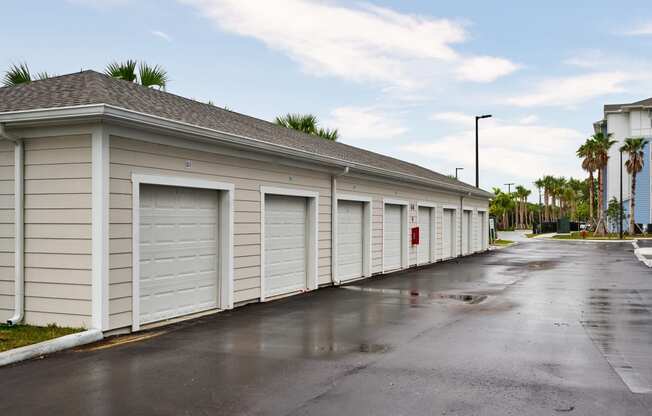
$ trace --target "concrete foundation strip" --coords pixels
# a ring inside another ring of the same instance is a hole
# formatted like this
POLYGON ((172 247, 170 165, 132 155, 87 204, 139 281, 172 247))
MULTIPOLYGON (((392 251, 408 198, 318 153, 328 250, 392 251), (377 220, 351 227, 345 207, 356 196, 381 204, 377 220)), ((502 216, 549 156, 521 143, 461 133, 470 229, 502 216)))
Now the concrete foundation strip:
POLYGON ((632 244, 635 250, 634 252, 638 260, 650 268, 652 267, 652 259, 648 259, 645 255, 646 254, 652 256, 652 248, 640 248, 636 240, 635 239, 632 243, 632 244))
POLYGON ((0 367, 10 364, 16 363, 25 360, 49 354, 63 350, 98 341, 104 338, 101 330, 95 329, 91 329, 85 331, 64 336, 35 344, 0 352, 0 367))

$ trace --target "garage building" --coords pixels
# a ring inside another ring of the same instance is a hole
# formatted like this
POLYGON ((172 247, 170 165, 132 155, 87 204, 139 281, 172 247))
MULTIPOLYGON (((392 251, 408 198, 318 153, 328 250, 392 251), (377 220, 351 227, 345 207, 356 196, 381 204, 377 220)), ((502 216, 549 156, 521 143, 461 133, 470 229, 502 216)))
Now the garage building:
POLYGON ((265 301, 486 250, 489 193, 416 165, 340 143, 331 142, 224 109, 88 71, 82 72, 0 89, 0 319, 42 325, 51 323, 111 331, 138 330, 168 320, 228 309, 251 302, 265 301), (419 244, 413 244, 413 232, 417 226, 419 244))

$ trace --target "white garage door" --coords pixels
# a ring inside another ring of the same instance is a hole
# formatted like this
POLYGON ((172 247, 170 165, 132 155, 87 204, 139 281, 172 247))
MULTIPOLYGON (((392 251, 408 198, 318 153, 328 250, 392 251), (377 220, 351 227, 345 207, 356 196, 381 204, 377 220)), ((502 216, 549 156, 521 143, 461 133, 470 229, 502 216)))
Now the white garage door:
POLYGON ((217 307, 218 291, 218 191, 211 190, 142 184, 140 190, 140 240, 139 244, 140 252, 140 324, 172 318, 217 307))
POLYGON ((450 258, 455 256, 453 243, 455 238, 454 234, 455 230, 454 223, 454 210, 448 209, 443 209, 443 241, 443 258, 450 258))
POLYGON ((418 260, 419 264, 431 262, 431 248, 430 244, 431 236, 431 215, 432 209, 428 207, 419 207, 418 211, 419 233, 420 231, 418 251, 418 260))
POLYGON ((362 202, 340 200, 338 203, 337 256, 337 267, 338 279, 341 281, 362 277, 363 273, 363 225, 364 207, 362 202))
POLYGON ((463 253, 468 254, 471 249, 472 226, 471 219, 471 211, 465 210, 463 212, 463 253))
POLYGON ((485 251, 488 238, 486 212, 481 211, 483 212, 479 212, 480 230, 480 249, 485 251))
POLYGON ((302 290, 307 288, 307 199, 302 197, 274 195, 266 195, 265 200, 265 270, 264 275, 266 296, 274 296, 302 290))
POLYGON ((401 206, 393 204, 386 204, 384 214, 384 230, 383 237, 384 239, 383 254, 384 271, 401 268, 402 252, 402 242, 403 234, 401 216, 401 206))

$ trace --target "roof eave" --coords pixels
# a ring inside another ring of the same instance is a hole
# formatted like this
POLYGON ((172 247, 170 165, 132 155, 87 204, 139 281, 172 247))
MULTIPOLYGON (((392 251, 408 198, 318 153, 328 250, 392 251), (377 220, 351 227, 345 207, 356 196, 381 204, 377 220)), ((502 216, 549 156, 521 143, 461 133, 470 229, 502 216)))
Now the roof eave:
POLYGON ((25 126, 27 125, 80 120, 117 120, 166 129, 184 133, 189 135, 208 138, 259 151, 263 150, 275 154, 279 154, 301 160, 309 160, 336 167, 353 169, 363 172, 402 181, 416 183, 469 196, 484 198, 490 198, 494 195, 484 190, 463 185, 459 186, 380 168, 321 155, 286 146, 276 144, 230 133, 198 126, 191 124, 105 104, 91 104, 77 106, 16 111, 0 113, 0 122, 25 126))

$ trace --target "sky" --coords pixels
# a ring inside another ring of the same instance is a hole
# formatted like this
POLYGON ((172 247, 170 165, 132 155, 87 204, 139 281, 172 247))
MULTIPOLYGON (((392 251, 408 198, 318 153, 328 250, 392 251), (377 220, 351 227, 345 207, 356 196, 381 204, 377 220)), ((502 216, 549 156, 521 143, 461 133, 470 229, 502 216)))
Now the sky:
POLYGON ((473 184, 475 180, 474 115, 490 114, 494 117, 480 121, 480 186, 487 190, 513 182, 533 189, 532 200, 538 197, 531 182, 545 174, 584 177, 574 151, 592 132, 592 123, 602 118, 602 104, 632 102, 652 96, 652 9, 647 1, 630 1, 625 8, 612 1, 476 1, 444 2, 432 1, 192 0, 32 0, 27 8, 24 1, 4 0, 0 32, 0 71, 15 63, 27 63, 33 72, 45 71, 58 75, 85 69, 102 70, 114 60, 136 59, 163 66, 171 77, 167 91, 268 120, 287 113, 315 113, 323 127, 338 128, 342 142, 413 162, 447 175, 461 167, 460 180, 473 184))

